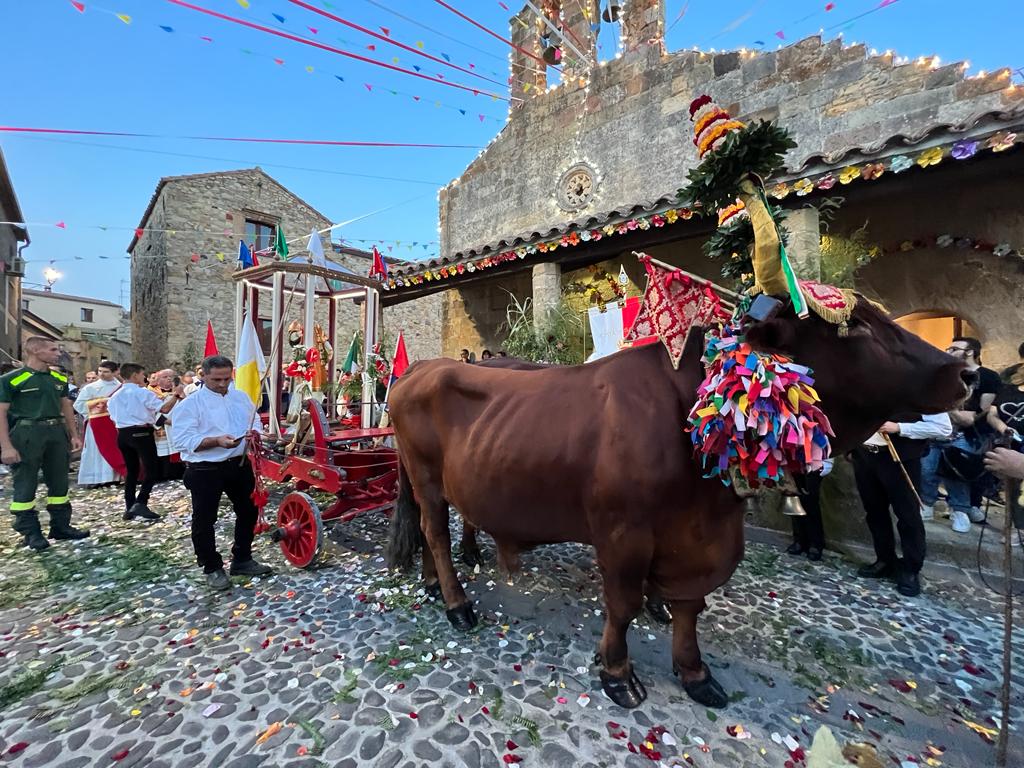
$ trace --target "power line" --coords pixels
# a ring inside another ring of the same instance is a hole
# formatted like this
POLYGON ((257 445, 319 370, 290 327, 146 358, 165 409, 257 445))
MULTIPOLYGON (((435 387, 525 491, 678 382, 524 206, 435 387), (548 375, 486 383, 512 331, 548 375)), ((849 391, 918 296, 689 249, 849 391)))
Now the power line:
POLYGON ((251 160, 247 160, 155 150, 92 142, 88 142, 37 135, 17 135, 13 138, 109 149, 190 159, 197 159, 240 164, 250 166, 257 166, 367 179, 426 185, 437 187, 444 186, 445 182, 441 182, 338 171, 251 160))
POLYGON ((418 72, 376 60, 287 32, 276 29, 225 14, 180 0, 166 0, 166 2, 239 25, 248 27, 269 34, 367 63, 436 83, 508 101, 508 98, 459 83, 429 76, 418 72))
MULTIPOLYGON (((443 0, 433 0, 435 2, 487 34, 509 45, 516 50, 543 64, 546 62, 535 54, 520 47, 512 41, 501 36, 487 27, 468 16, 452 6, 443 0)), ((552 69, 560 71, 558 67, 552 66, 552 69)), ((170 1, 175 2, 178 0, 171 0, 170 1)))
POLYGON ((323 17, 327 18, 409 52, 413 53, 439 64, 443 65, 502 87, 506 85, 479 73, 444 60, 435 56, 381 34, 329 12, 315 7, 301 0, 287 0, 293 4, 306 9, 323 17))

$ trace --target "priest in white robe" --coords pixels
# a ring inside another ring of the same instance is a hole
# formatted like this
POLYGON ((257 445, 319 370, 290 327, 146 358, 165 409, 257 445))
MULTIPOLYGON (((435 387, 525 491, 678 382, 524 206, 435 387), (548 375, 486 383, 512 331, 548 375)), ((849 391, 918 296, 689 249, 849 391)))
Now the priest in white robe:
POLYGON ((125 470, 124 463, 116 442, 116 430, 107 411, 107 400, 121 385, 116 376, 119 367, 115 362, 103 361, 98 368, 99 378, 83 386, 79 391, 73 407, 85 420, 84 440, 78 475, 78 484, 84 486, 100 485, 114 482, 122 478, 125 470))

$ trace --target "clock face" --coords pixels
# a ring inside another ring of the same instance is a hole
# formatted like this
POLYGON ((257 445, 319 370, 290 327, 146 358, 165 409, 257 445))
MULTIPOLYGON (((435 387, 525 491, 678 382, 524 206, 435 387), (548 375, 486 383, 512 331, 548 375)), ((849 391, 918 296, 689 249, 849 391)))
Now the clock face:
POLYGON ((593 171, 585 165, 580 164, 571 168, 562 175, 558 187, 558 201, 563 209, 573 211, 585 208, 592 202, 596 188, 596 184, 593 171))

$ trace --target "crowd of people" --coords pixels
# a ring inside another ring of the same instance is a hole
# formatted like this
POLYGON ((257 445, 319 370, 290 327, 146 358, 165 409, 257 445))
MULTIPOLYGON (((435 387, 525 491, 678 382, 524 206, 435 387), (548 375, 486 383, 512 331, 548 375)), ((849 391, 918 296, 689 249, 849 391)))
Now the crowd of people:
POLYGON ((77 481, 83 487, 123 483, 124 522, 161 520, 161 516, 148 506, 155 483, 182 479, 192 498, 191 538, 198 565, 202 567, 210 586, 221 591, 231 585, 216 545, 214 528, 222 495, 228 495, 236 516, 230 574, 250 576, 271 573, 271 567, 253 560, 251 548, 258 511, 251 497, 256 480, 247 456, 247 436, 262 425, 259 414, 247 394, 233 388, 233 362, 220 355, 208 357, 195 370, 180 374, 169 368, 148 375, 143 365, 105 360, 85 376, 85 385, 74 390, 69 376, 55 365, 61 354, 57 343, 35 336, 24 343, 24 364, 0 376, 0 460, 9 467, 13 483, 11 511, 15 516, 13 527, 30 549, 44 551, 52 540, 87 538, 90 531, 72 527, 69 482, 71 453, 82 450, 77 481), (48 536, 44 536, 35 503, 40 471, 47 490, 46 506, 50 523, 48 536))
MULTIPOLYGON (((963 361, 975 377, 969 396, 957 410, 933 415, 908 414, 886 423, 851 455, 855 476, 877 560, 859 570, 861 578, 894 578, 899 592, 910 597, 920 593, 919 573, 926 558, 926 521, 934 521, 941 490, 945 490, 945 507, 951 530, 959 534, 969 533, 974 525, 986 525, 989 505, 994 502, 1004 505, 1013 522, 1012 546, 1020 546, 1024 537, 1024 502, 1020 482, 1024 475, 1024 344, 1017 350, 1021 361, 999 373, 982 365, 982 343, 974 337, 954 337, 946 352, 963 361), (902 557, 898 557, 892 519, 896 519, 902 557)), ((825 545, 819 498, 820 477, 811 477, 801 490, 800 497, 806 515, 793 517, 793 542, 787 551, 794 555, 806 554, 810 559, 820 559, 825 545)))

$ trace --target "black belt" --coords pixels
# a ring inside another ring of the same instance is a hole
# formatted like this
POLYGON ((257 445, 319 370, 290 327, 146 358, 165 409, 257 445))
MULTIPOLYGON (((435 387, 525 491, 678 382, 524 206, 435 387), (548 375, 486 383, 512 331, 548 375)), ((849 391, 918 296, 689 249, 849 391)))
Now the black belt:
POLYGON ((116 428, 120 431, 132 430, 137 431, 141 430, 146 431, 154 431, 154 427, 151 425, 135 425, 131 426, 121 427, 116 428))
POLYGON ((15 425, 22 423, 38 424, 57 425, 63 425, 65 422, 63 418, 50 418, 46 419, 17 419, 14 424, 15 425))
POLYGON ((248 463, 248 457, 244 455, 240 455, 216 462, 186 462, 187 469, 204 470, 208 470, 217 469, 233 462, 238 466, 242 466, 248 463))

